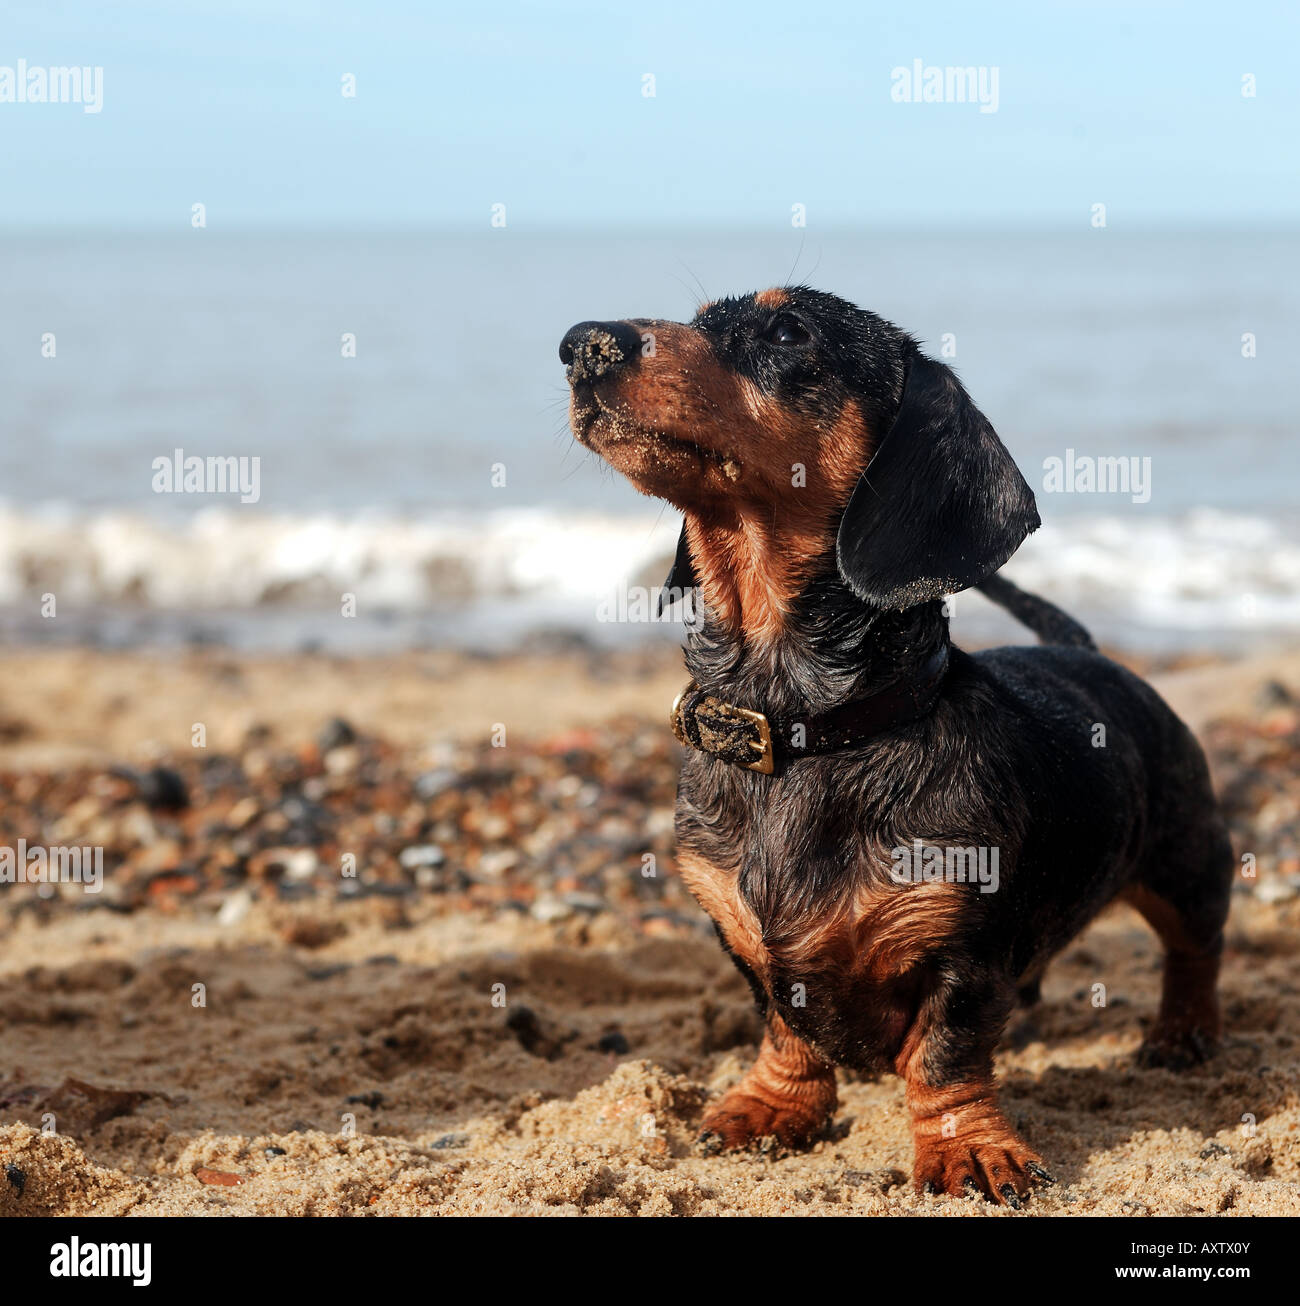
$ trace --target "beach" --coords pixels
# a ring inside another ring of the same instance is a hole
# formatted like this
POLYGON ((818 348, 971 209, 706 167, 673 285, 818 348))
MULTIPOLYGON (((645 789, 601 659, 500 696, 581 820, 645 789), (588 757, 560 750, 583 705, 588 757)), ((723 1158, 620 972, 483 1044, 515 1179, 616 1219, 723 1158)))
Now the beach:
POLYGON ((1041 1006, 1013 1017, 997 1062, 1007 1116, 1048 1160, 1057 1181, 1017 1214, 970 1200, 916 1195, 901 1081, 840 1071, 840 1105, 829 1133, 808 1152, 703 1156, 692 1145, 705 1105, 745 1072, 761 1034, 748 991, 674 872, 671 814, 679 752, 664 718, 683 677, 679 651, 571 649, 496 657, 441 650, 373 657, 39 648, 6 651, 0 705, 0 843, 104 849, 102 884, 0 885, 0 1214, 859 1214, 993 1216, 1300 1213, 1300 655, 1135 660, 1205 741, 1239 854, 1255 858, 1235 886, 1222 981, 1225 1039, 1216 1059, 1186 1073, 1137 1069, 1133 1056, 1158 1002, 1160 945, 1127 907, 1112 907, 1051 964, 1041 1006))

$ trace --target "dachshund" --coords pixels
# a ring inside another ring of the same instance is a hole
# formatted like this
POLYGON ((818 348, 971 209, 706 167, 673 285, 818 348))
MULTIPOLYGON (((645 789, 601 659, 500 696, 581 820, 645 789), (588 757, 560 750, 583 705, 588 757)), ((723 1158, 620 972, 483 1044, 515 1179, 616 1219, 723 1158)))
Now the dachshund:
POLYGON ((1234 860, 1202 751, 1190 731, 1145 681, 1101 655, 1075 620, 996 574, 1039 522, 1034 496, 1005 447, 951 370, 895 325, 830 294, 799 285, 707 303, 689 324, 643 319, 578 323, 559 346, 570 388, 573 435, 646 494, 675 504, 685 517, 667 594, 694 593, 684 658, 691 680, 672 710, 672 726, 685 746, 675 817, 679 872, 752 989, 766 1029, 754 1067, 705 1114, 700 1141, 709 1152, 771 1140, 795 1149, 823 1134, 837 1107, 836 1065, 903 1078, 920 1192, 982 1197, 1018 1210, 1050 1172, 998 1107, 993 1054, 1015 1003, 1034 1001, 1045 965, 1112 900, 1124 899, 1144 916, 1164 945, 1162 998, 1138 1062, 1180 1068, 1210 1056, 1220 1029, 1216 987, 1234 860), (965 653, 950 642, 946 596, 978 586, 1037 634, 1041 644, 965 653))

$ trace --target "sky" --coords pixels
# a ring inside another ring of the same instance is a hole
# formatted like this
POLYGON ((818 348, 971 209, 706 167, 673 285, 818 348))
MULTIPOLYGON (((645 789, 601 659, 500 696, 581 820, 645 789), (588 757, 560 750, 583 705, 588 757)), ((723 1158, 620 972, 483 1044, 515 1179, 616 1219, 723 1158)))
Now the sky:
POLYGON ((1300 46, 1300 7, 1292 3, 978 3, 628 2, 357 3, 353 0, 115 0, 5 0, 0 69, 71 64, 103 68, 103 106, 0 102, 0 228, 169 229, 190 224, 193 204, 203 203, 208 228, 483 228, 499 204, 512 228, 579 230, 789 227, 798 213, 810 228, 1073 228, 1104 203, 1108 227, 1293 226, 1300 218, 1300 83, 1290 64, 1300 46), (978 67, 997 74, 997 112, 969 103, 901 102, 895 68, 978 67), (355 78, 355 97, 342 95, 345 75, 355 78))

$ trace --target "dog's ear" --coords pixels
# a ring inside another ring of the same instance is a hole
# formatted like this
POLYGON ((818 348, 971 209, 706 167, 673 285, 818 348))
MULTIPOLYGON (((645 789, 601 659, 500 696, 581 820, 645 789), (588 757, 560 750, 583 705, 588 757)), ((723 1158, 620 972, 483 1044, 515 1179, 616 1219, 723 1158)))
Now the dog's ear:
POLYGON ((986 418, 976 408, 950 368, 917 354, 911 359, 898 414, 855 489, 841 521, 836 541, 840 575, 859 597, 882 608, 901 609, 968 588, 999 569, 1040 522, 1032 492, 986 418))
POLYGON ((683 525, 678 542, 675 558, 662 588, 656 598, 655 609, 656 615, 660 615, 664 607, 684 597, 686 591, 697 586, 698 582, 689 549, 685 525, 683 525))

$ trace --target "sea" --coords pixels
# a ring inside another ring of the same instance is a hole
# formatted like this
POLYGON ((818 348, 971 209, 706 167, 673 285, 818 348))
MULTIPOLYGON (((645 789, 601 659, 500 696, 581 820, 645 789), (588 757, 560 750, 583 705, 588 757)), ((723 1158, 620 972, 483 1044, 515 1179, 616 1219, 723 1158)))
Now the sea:
MULTIPOLYGON (((680 626, 625 598, 661 581, 681 523, 678 513, 638 494, 570 437, 559 338, 577 320, 635 316, 686 320, 707 299, 790 282, 831 290, 899 324, 954 366, 1035 489, 1043 524, 1006 567, 1009 577, 1067 607, 1109 643, 1147 652, 1243 651, 1292 642, 1300 631, 1300 321, 1295 310, 1300 234, 1274 231, 1134 232, 1085 226, 1074 232, 914 231, 452 232, 10 233, 0 238, 0 637, 15 644, 188 645, 361 653, 441 646, 487 651, 680 640, 680 626), (197 456, 257 460, 257 494, 159 490, 159 464, 197 456)), ((1025 637, 976 595, 956 600, 956 633, 971 642, 1025 637)))

